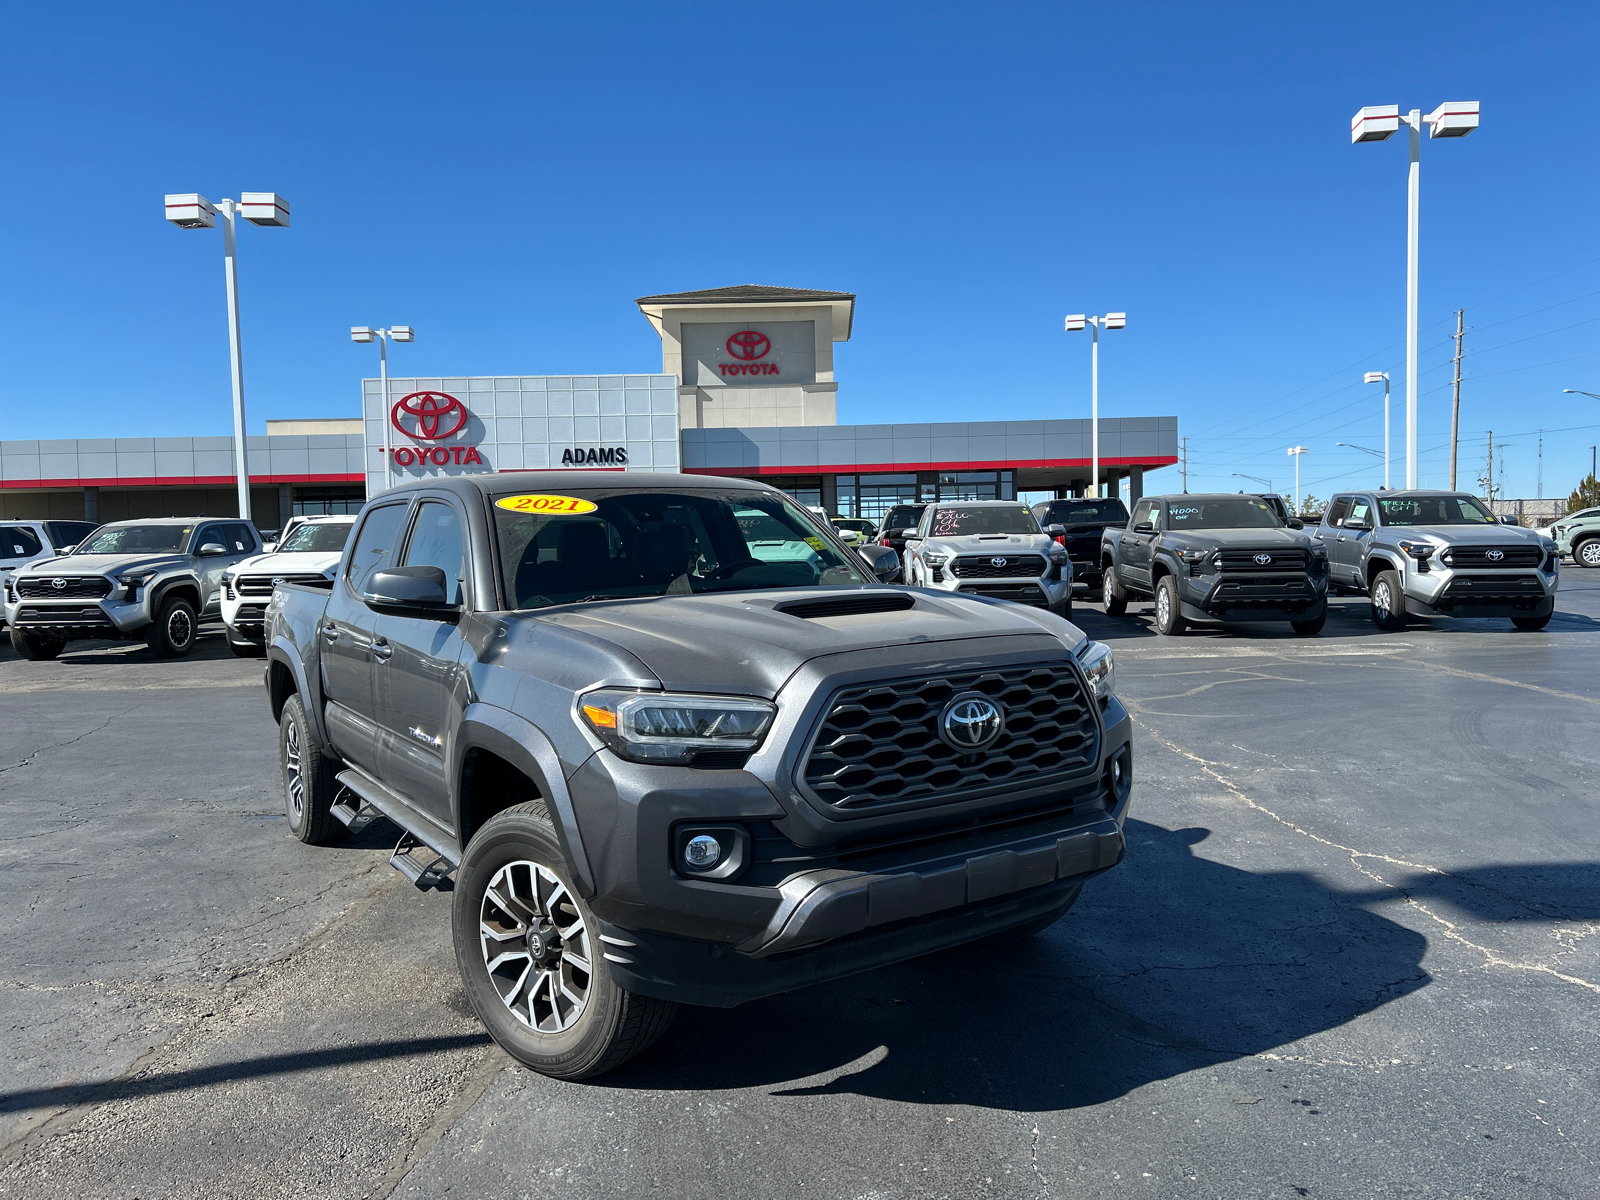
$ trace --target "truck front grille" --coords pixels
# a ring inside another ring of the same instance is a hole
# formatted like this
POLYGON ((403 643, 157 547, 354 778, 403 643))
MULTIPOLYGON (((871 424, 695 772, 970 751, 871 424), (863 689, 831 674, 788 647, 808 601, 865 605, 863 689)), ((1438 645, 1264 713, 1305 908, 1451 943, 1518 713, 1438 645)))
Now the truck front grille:
POLYGON ((1225 580, 1219 584, 1212 598, 1212 605, 1218 607, 1291 607, 1315 602, 1317 594, 1303 574, 1290 576, 1267 576, 1244 579, 1225 580))
POLYGON ((915 801, 949 803, 1001 786, 1030 786, 1081 772, 1097 762, 1099 727, 1079 672, 1067 660, 904 679, 845 688, 833 696, 804 767, 803 780, 814 796, 828 807, 852 813, 915 801), (962 753, 942 741, 936 727, 947 700, 965 691, 978 691, 994 700, 1005 713, 1005 728, 998 740, 983 751, 962 753))
POLYGON ((987 598, 1000 599, 1037 607, 1048 607, 1048 596, 1035 584, 979 584, 959 589, 961 594, 982 596, 987 598))
POLYGON ((111 580, 103 576, 41 576, 17 579, 15 585, 20 598, 58 599, 102 598, 110 594, 113 588, 111 580), (62 586, 55 586, 57 580, 63 581, 62 586))
POLYGON ((42 629, 64 631, 113 628, 113 623, 97 605, 80 608, 49 608, 27 605, 22 605, 18 611, 16 621, 18 628, 42 629))
POLYGON ((1489 546, 1455 546, 1448 549, 1451 565, 1456 568, 1469 567, 1488 568, 1525 567, 1539 566, 1544 557, 1544 550, 1536 545, 1524 544, 1489 546), (1490 556, 1495 553, 1501 556, 1497 559, 1490 556))
POLYGON ((1544 601, 1544 591, 1537 576, 1526 575, 1456 574, 1435 603, 1435 607, 1445 610, 1456 610, 1478 606, 1510 606, 1520 608, 1534 608, 1544 601))
POLYGON ((951 572, 956 578, 969 579, 1027 578, 1041 576, 1047 567, 1044 557, 1035 554, 1013 555, 972 555, 957 557, 951 565, 951 572))
POLYGON ((299 584, 314 586, 327 586, 328 580, 320 573, 311 573, 291 574, 287 573, 279 575, 251 575, 239 577, 234 585, 239 595, 270 596, 276 582, 299 584))
POLYGON ((1268 571, 1276 572, 1289 571, 1305 571, 1307 567, 1307 552, 1301 548, 1262 547, 1258 548, 1228 548, 1218 552, 1218 567, 1222 572, 1268 571), (1257 561, 1262 555, 1266 558, 1265 562, 1257 561))

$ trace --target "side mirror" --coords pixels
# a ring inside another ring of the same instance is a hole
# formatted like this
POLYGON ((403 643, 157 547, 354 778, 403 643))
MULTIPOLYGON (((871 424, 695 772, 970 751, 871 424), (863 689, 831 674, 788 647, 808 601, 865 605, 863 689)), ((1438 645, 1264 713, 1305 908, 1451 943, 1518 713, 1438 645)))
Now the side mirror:
POLYGON ((897 580, 901 573, 901 563, 898 555, 892 548, 865 544, 857 549, 857 553, 880 582, 888 583, 897 580))
POLYGON ((1298 530, 1303 529, 1305 524, 1303 520, 1297 517, 1290 516, 1287 520, 1287 527, 1298 530))
POLYGON ((1500 523, 1504 525, 1517 526, 1521 523, 1515 515, 1504 515, 1499 518, 1500 523))
POLYGON ((860 541, 862 536, 860 532, 852 529, 836 528, 835 532, 840 539, 848 545, 853 545, 860 541))
POLYGON ((1145 521, 1137 523, 1133 527, 1133 532, 1140 533, 1154 533, 1154 527, 1153 523, 1145 521))
POLYGON ((208 542, 199 547, 198 556, 205 557, 220 556, 227 553, 226 547, 220 543, 212 542, 208 542))
POLYGON ((460 610, 448 602, 445 573, 441 568, 433 566, 404 566, 379 571, 373 574, 368 583, 369 591, 362 600, 375 611, 391 615, 412 616, 438 620, 454 621, 460 610))
POLYGON ((915 537, 915 528, 903 528, 889 531, 888 536, 892 538, 902 540, 915 537))
POLYGON ((1342 523, 1342 528, 1355 531, 1365 531, 1370 528, 1369 524, 1364 520, 1359 518, 1346 518, 1342 523))
POLYGON ((1052 538, 1064 536, 1066 532, 1065 525, 1058 523, 1049 524, 1045 529, 1045 533, 1052 538))
POLYGON ((76 545, 71 545, 59 548, 56 552, 57 556, 62 556, 71 554, 77 549, 76 545))
POLYGON ((262 553, 271 553, 276 551, 278 543, 276 542, 263 542, 262 553))

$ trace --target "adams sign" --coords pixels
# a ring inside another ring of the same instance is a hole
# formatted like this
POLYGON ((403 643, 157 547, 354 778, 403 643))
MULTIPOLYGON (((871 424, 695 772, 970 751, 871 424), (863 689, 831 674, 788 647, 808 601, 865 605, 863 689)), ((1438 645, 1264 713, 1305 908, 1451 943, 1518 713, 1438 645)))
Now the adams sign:
POLYGON ((626 466, 628 462, 628 452, 626 447, 621 445, 604 447, 564 447, 561 453, 560 466, 626 466))

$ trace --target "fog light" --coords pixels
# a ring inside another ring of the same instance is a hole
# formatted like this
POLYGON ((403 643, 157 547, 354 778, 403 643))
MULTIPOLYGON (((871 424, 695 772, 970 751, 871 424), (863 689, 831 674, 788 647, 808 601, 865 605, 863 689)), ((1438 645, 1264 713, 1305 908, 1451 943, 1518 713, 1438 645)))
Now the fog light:
POLYGON ((702 834, 690 839, 685 845, 683 853, 687 865, 696 870, 711 868, 723 854, 722 846, 716 838, 702 834))

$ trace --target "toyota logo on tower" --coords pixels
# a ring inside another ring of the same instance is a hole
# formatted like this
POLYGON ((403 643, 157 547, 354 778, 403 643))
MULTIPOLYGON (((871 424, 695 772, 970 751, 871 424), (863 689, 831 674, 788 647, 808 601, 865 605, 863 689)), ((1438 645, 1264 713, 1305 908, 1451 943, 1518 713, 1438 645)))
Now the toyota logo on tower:
POLYGON ((763 358, 769 353, 771 346, 769 338, 763 333, 753 330, 744 330, 730 336, 725 344, 730 355, 744 361, 751 361, 763 358))
POLYGON ((437 441, 449 438, 465 426, 469 414, 464 405, 455 397, 443 392, 419 391, 404 396, 393 405, 390 416, 392 425, 403 434, 415 440, 437 441), (408 418, 412 427, 406 426, 408 418))

